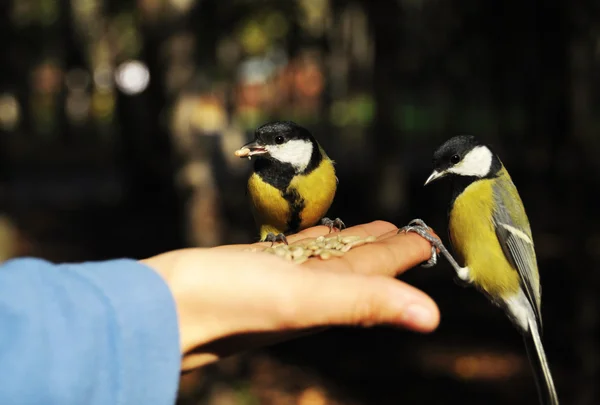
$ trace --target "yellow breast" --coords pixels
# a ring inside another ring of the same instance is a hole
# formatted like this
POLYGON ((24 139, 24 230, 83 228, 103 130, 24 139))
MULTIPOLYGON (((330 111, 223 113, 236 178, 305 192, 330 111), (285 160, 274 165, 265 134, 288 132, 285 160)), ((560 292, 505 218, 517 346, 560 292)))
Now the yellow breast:
MULTIPOLYGON (((294 189, 303 200, 303 208, 300 214, 300 230, 313 226, 325 215, 332 203, 335 195, 337 184, 333 162, 328 158, 324 158, 319 166, 308 174, 295 176, 288 187, 287 193, 294 189)), ((276 234, 289 232, 288 223, 291 218, 291 210, 290 203, 285 199, 281 191, 262 180, 258 174, 254 173, 249 177, 248 188, 252 210, 256 222, 260 229, 260 237, 263 241, 269 232, 276 234)))
POLYGON ((260 237, 262 241, 270 231, 275 234, 287 232, 287 224, 290 213, 290 207, 288 202, 284 199, 280 190, 265 182, 254 172, 250 177, 248 183, 248 189, 252 211, 255 219, 256 224, 260 227, 260 237))
POLYGON ((317 168, 306 175, 297 175, 291 182, 289 187, 297 190, 299 194, 304 200, 304 208, 300 215, 301 221, 300 230, 313 226, 327 213, 334 199, 337 187, 337 181, 334 168, 333 163, 329 158, 324 157, 321 163, 317 168))
POLYGON ((483 179, 475 182, 470 185, 458 196, 450 213, 449 226, 450 235, 454 249, 465 266, 469 267, 471 280, 476 285, 481 288, 493 297, 504 297, 516 293, 520 287, 518 273, 507 260, 496 236, 492 220, 493 204, 493 197, 492 180, 483 179))

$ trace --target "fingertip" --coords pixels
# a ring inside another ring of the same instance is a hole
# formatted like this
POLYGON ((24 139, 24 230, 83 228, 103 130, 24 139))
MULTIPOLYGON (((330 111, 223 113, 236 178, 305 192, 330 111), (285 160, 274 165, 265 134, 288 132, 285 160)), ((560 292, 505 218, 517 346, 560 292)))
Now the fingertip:
POLYGON ((393 302, 394 310, 396 314, 396 323, 398 326, 422 333, 428 333, 433 331, 439 326, 440 318, 440 314, 438 306, 432 298, 424 292, 410 285, 395 279, 391 290, 387 290, 392 293, 389 299, 393 302))
POLYGON ((408 304, 403 312, 401 316, 401 322, 403 326, 422 333, 428 333, 434 331, 439 326, 440 320, 440 313, 438 307, 429 299, 430 303, 422 302, 417 302, 408 304))
POLYGON ((369 223, 368 226, 370 226, 377 229, 380 233, 387 233, 393 231, 397 231, 398 229, 395 225, 387 221, 380 220, 376 220, 369 223))
POLYGON ((378 288, 378 296, 388 303, 388 311, 385 311, 386 315, 380 314, 384 319, 388 315, 388 322, 393 326, 409 329, 416 332, 425 333, 431 332, 439 326, 440 320, 440 314, 438 306, 432 298, 424 292, 410 285, 398 280, 394 280, 386 279, 378 288))

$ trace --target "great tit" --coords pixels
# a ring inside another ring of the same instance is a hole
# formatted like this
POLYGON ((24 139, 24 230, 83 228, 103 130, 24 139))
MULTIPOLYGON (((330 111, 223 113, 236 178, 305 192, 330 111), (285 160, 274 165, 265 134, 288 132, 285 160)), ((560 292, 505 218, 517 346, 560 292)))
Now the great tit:
POLYGON ((248 191, 253 215, 259 229, 261 241, 275 242, 280 241, 287 244, 286 235, 297 232, 320 223, 329 227, 330 231, 334 228, 341 229, 346 226, 338 217, 334 220, 324 217, 332 203, 336 192, 338 180, 335 173, 333 162, 308 130, 291 121, 269 122, 255 130, 255 139, 235 152, 235 156, 251 159, 255 158, 254 168, 248 182, 248 191))
MULTIPOLYGON (((439 239, 427 232, 429 228, 422 220, 414 220, 402 230, 416 232, 432 243, 433 251, 438 250, 443 254, 457 272, 458 278, 482 291, 492 302, 503 309, 513 323, 523 335, 529 360, 533 369, 541 404, 558 404, 558 398, 544 350, 540 332, 542 328, 540 280, 531 228, 521 198, 509 174, 496 154, 473 136, 456 136, 442 144, 435 152, 433 158, 434 170, 426 181, 425 185, 444 177, 452 178, 453 190, 449 213, 449 236, 457 257, 463 266, 457 263, 439 239)), ((428 265, 435 265, 436 257, 434 253, 428 265)))

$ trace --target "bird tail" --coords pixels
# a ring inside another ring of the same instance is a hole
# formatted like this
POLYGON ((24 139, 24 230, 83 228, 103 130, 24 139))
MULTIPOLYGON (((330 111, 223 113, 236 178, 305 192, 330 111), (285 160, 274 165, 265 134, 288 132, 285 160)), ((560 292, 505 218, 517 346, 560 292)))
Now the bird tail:
POLYGON ((533 319, 529 319, 529 331, 524 334, 524 339, 527 353, 534 374, 541 405, 559 405, 557 393, 555 389, 553 380, 544 350, 537 324, 533 319))

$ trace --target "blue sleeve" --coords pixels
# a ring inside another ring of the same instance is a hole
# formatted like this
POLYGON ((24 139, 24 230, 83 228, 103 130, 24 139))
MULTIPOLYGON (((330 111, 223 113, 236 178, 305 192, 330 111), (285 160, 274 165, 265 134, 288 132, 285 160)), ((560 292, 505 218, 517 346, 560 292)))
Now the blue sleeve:
POLYGON ((178 325, 174 300, 166 284, 154 270, 133 260, 122 259, 103 262, 57 265, 38 259, 25 258, 11 260, 0 266, 0 404, 91 405, 174 405, 176 397, 181 361, 178 325))

